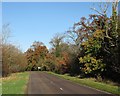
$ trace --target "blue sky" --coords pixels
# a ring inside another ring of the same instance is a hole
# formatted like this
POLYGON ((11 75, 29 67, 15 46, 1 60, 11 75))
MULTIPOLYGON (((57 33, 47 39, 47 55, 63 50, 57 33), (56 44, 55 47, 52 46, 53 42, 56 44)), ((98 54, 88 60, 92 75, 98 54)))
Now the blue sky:
MULTIPOLYGON (((90 16, 88 15, 96 12, 92 11, 94 10, 89 9, 94 6, 94 7, 98 8, 98 6, 96 3, 84 2, 75 3, 71 2, 57 3, 49 2, 45 3, 41 2, 36 3, 38 2, 32 3, 34 2, 28 3, 16 3, 10 2, 8 3, 6 2, 2 3, 2 16, 3 24, 10 23, 11 35, 11 36, 9 39, 9 41, 18 46, 20 46, 20 47, 23 52, 27 50, 34 41, 39 41, 43 42, 49 49, 51 47, 49 43, 50 41, 56 33, 63 33, 69 29, 69 27, 72 27, 74 23, 79 21, 81 17, 85 16, 86 17, 90 16)), ((112 9, 109 9, 109 15, 111 10, 112 9)))

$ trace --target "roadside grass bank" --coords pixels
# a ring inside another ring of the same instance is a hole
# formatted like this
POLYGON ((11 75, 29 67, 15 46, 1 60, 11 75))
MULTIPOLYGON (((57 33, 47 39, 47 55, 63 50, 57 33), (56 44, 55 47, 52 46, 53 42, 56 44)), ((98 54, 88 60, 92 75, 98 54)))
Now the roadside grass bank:
POLYGON ((25 94, 25 92, 26 90, 29 77, 29 72, 22 72, 18 73, 14 73, 7 77, 3 78, 1 78, 2 80, 2 92, 3 96, 5 94, 25 94))
POLYGON ((108 92, 114 94, 118 95, 119 94, 120 96, 120 90, 118 86, 113 86, 115 85, 108 84, 101 82, 94 81, 93 78, 85 78, 81 79, 77 77, 73 77, 69 76, 66 74, 64 75, 58 74, 51 72, 47 72, 47 73, 57 76, 61 78, 63 78, 67 80, 69 80, 78 84, 85 85, 96 89, 108 92))

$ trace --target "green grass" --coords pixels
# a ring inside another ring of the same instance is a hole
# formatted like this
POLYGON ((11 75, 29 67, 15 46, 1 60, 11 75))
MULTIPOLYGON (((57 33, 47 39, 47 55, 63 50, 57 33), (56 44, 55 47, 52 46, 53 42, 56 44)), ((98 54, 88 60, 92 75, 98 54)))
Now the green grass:
POLYGON ((87 78, 81 79, 76 77, 72 77, 67 75, 62 75, 51 72, 47 72, 50 74, 52 74, 59 77, 69 80, 76 83, 88 86, 94 88, 108 92, 114 94, 120 94, 120 90, 118 90, 118 86, 115 86, 113 85, 100 82, 96 82, 93 78, 87 78))
POLYGON ((2 94, 24 94, 26 90, 27 86, 28 79, 29 77, 29 73, 27 72, 22 72, 20 73, 14 73, 12 74, 8 77, 2 78, 2 94))

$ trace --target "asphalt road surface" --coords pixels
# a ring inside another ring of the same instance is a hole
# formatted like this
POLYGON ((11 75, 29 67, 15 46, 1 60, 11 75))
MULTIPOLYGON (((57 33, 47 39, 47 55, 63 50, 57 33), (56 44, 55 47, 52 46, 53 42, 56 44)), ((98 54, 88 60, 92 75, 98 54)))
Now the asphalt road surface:
POLYGON ((63 79, 47 73, 45 72, 30 72, 30 76, 28 86, 28 94, 105 94, 107 95, 108 93, 93 89, 93 88, 88 87, 77 84, 67 80, 63 79))

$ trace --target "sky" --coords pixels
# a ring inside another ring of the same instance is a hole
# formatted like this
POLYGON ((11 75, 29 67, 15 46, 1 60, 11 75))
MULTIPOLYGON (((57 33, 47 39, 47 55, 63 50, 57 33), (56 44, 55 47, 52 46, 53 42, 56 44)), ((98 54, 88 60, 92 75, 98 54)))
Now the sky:
POLYGON ((120 15, 120 1, 118 4, 118 11, 120 15))
MULTIPOLYGON (((47 2, 7 2, 3 2, 2 5, 2 25, 5 24, 9 23, 10 25, 9 27, 11 31, 9 41, 17 46, 19 46, 22 51, 25 52, 31 46, 34 41, 38 41, 42 42, 49 48, 51 48, 51 46, 49 43, 50 41, 56 33, 63 33, 68 30, 69 30, 69 28, 73 26, 74 23, 80 21, 80 18, 84 16, 88 18, 89 14, 95 14, 95 12, 89 8, 94 7, 98 9, 98 3, 88 2, 47 2)), ((111 11, 111 10, 109 7, 108 12, 109 15, 111 11)))

